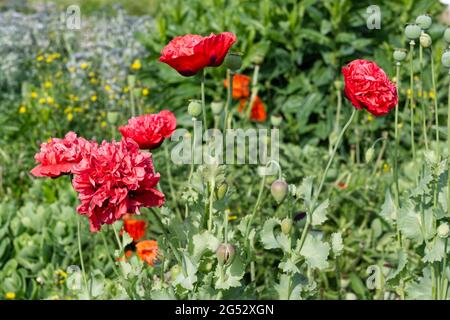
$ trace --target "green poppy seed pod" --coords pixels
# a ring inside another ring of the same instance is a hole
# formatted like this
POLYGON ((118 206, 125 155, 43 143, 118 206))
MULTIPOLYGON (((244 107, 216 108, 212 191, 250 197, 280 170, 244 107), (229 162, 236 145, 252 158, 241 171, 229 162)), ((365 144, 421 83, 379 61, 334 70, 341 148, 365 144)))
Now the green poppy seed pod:
POLYGON ((188 114, 192 116, 193 117, 198 117, 200 114, 201 116, 202 110, 201 101, 197 100, 191 100, 188 106, 188 114))
POLYGON ((116 124, 118 120, 119 116, 119 112, 115 111, 109 111, 107 114, 107 119, 110 124, 116 124))
POLYGON ((218 115, 222 112, 224 105, 225 104, 221 101, 213 101, 211 104, 211 108, 214 115, 218 115))
POLYGON ((447 44, 450 44, 450 28, 446 28, 446 31, 445 29, 443 37, 447 44))
POLYGON ((368 148, 365 154, 365 159, 366 163, 369 163, 372 159, 374 154, 374 150, 375 151, 373 147, 368 148))
POLYGON ((271 115, 270 121, 271 119, 271 124, 275 127, 279 127, 281 125, 283 118, 282 119, 281 115, 271 115))
POLYGON ((274 198, 277 202, 279 204, 285 199, 288 193, 288 185, 285 181, 279 180, 277 180, 273 182, 271 186, 271 193, 274 198))
POLYGON ((228 189, 228 185, 225 181, 224 183, 217 187, 216 192, 216 196, 218 200, 220 200, 224 198, 228 189))
POLYGON ((420 45, 425 48, 427 48, 431 46, 432 42, 431 36, 426 33, 422 33, 420 37, 420 45))
POLYGON ((401 62, 405 60, 407 56, 407 51, 404 49, 395 49, 393 55, 394 60, 398 62, 401 62))
POLYGON ((448 224, 447 223, 443 223, 441 224, 440 224, 437 230, 437 232, 439 237, 444 239, 447 238, 450 232, 450 228, 448 224))
POLYGON ((227 265, 231 264, 233 262, 235 255, 235 248, 230 244, 220 244, 217 249, 216 251, 216 255, 218 262, 219 266, 227 265))
POLYGON ((428 30, 430 27, 432 23, 432 19, 429 15, 423 14, 425 15, 421 15, 416 18, 416 24, 423 30, 428 30))
POLYGON ((415 40, 419 39, 422 30, 421 29, 417 24, 408 24, 405 28, 405 33, 406 37, 410 40, 415 40))
POLYGON ((282 220, 281 225, 281 229, 284 234, 289 234, 292 226, 292 220, 288 218, 286 218, 282 220))
POLYGON ((239 53, 228 53, 225 58, 224 61, 224 65, 229 69, 234 72, 240 69, 242 65, 242 55, 239 53))
POLYGON ((441 61, 442 65, 447 68, 450 68, 450 51, 445 51, 442 56, 441 61))

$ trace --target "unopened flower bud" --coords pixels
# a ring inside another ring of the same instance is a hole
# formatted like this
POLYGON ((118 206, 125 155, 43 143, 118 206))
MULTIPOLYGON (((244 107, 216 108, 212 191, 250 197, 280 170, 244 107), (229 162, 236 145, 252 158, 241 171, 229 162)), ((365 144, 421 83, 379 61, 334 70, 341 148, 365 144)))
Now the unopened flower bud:
POLYGON ((427 48, 431 46, 432 42, 432 40, 430 36, 426 33, 422 33, 420 37, 420 45, 425 48, 427 48))
POLYGON ((405 60, 407 56, 407 51, 404 49, 395 49, 393 55, 394 60, 398 62, 401 62, 405 60))
POLYGON ((373 147, 368 148, 365 154, 365 159, 366 163, 369 163, 372 159, 374 154, 374 150, 375 151, 373 147))
POLYGON ((292 220, 288 218, 286 218, 282 220, 281 225, 281 229, 283 233, 287 235, 290 231, 292 226, 292 220))
POLYGON ((224 65, 229 69, 234 72, 240 69, 242 65, 242 58, 241 54, 237 53, 228 53, 225 58, 224 61, 224 65))
POLYGON ((271 193, 274 198, 277 202, 279 204, 284 200, 288 193, 288 185, 285 181, 279 180, 277 180, 273 182, 271 186, 271 193))
POLYGON ((231 264, 233 262, 235 255, 235 248, 230 244, 220 244, 217 249, 216 251, 216 255, 218 262, 219 266, 227 265, 231 264))
POLYGON ((441 238, 447 238, 450 232, 450 229, 448 224, 447 223, 444 223, 440 224, 437 230, 438 236, 441 238))
POLYGON ((421 28, 416 24, 408 24, 405 29, 405 33, 406 37, 410 40, 415 40, 419 38, 421 34, 421 28))
POLYGON ((450 51, 445 51, 442 56, 441 61, 443 66, 447 68, 450 68, 450 51))
POLYGON ((181 271, 181 267, 178 265, 174 265, 170 270, 170 274, 172 281, 176 279, 178 275, 181 271))
POLYGON ((221 101, 213 101, 211 104, 211 109, 214 115, 218 115, 222 112, 224 105, 225 104, 221 101))
POLYGON ((116 124, 118 120, 119 116, 119 113, 116 111, 109 111, 107 114, 107 119, 110 124, 116 124))
POLYGON ((432 23, 432 19, 429 15, 423 14, 425 15, 421 15, 416 18, 416 23, 422 30, 426 30, 429 29, 432 23))
POLYGON ((349 292, 345 294, 345 300, 357 300, 357 296, 353 293, 351 292, 349 292))
POLYGON ((223 199, 226 194, 227 190, 228 190, 228 186, 226 182, 224 182, 219 186, 217 187, 216 194, 217 199, 219 200, 223 199))
POLYGON ((281 125, 283 118, 282 119, 281 115, 271 115, 270 121, 271 119, 271 124, 275 127, 279 127, 281 125))
POLYGON ((201 101, 197 100, 191 100, 188 106, 188 114, 192 116, 193 117, 198 117, 200 114, 201 116, 202 110, 201 101))
POLYGON ((447 44, 450 44, 450 26, 449 28, 446 28, 445 32, 444 30, 444 34, 443 37, 447 44))

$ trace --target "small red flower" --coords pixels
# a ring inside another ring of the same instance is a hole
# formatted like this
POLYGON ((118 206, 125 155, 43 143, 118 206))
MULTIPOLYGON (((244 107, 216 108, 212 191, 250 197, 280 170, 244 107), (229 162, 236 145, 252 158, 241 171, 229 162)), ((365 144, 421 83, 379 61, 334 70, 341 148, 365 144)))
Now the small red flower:
POLYGON ((119 130, 123 137, 130 138, 136 142, 141 149, 154 149, 160 146, 166 138, 170 137, 176 128, 176 118, 173 113, 168 110, 163 110, 157 114, 147 114, 132 118, 128 120, 128 124, 119 128, 119 130))
POLYGON ((346 66, 341 69, 344 76, 345 86, 345 95, 357 109, 365 109, 372 114, 376 116, 383 116, 387 114, 394 108, 397 103, 398 99, 395 85, 389 80, 384 71, 373 62, 364 60, 354 60, 346 66))
MULTIPOLYGON (((250 77, 242 74, 234 74, 233 79, 233 84, 232 95, 233 99, 244 99, 249 97, 250 95, 250 91, 249 87, 250 81, 250 77)), ((225 88, 228 88, 229 84, 229 81, 225 78, 224 83, 225 88)))
POLYGON ((71 183, 78 193, 78 197, 81 203, 77 208, 78 213, 85 215, 89 218, 91 232, 95 232, 100 230, 102 224, 111 224, 120 219, 128 213, 139 214, 139 207, 146 207, 161 206, 165 200, 163 194, 155 188, 160 178, 159 174, 154 172, 151 153, 140 152, 138 145, 133 140, 124 138, 119 142, 113 142, 109 143, 105 141, 100 145, 93 148, 89 154, 85 154, 79 164, 75 165, 72 170, 75 175, 71 183))
POLYGON ((144 261, 151 266, 153 266, 155 261, 156 261, 158 252, 158 246, 157 241, 153 240, 146 240, 140 242, 136 244, 136 250, 137 254, 140 258, 140 259, 144 261))
POLYGON ((166 63, 179 72, 182 76, 192 76, 207 66, 216 67, 221 65, 229 49, 235 42, 237 38, 232 32, 224 32, 216 35, 212 32, 210 36, 204 37, 197 35, 189 34, 176 37, 169 42, 163 49, 159 61, 166 63))
POLYGON ((72 167, 81 161, 83 153, 88 152, 91 148, 92 143, 82 138, 80 138, 73 132, 68 132, 64 138, 65 139, 53 138, 47 143, 41 143, 40 152, 35 155, 35 158, 40 164, 31 170, 32 174, 37 177, 41 177, 45 176, 54 178, 66 174, 71 173, 72 167))
POLYGON ((136 242, 144 236, 146 232, 146 228, 147 224, 145 221, 136 219, 125 219, 123 220, 124 224, 124 230, 129 234, 132 239, 136 242))
MULTIPOLYGON (((266 121, 267 116, 265 106, 259 96, 256 96, 252 106, 250 117, 251 120, 259 122, 263 122, 266 121)), ((245 109, 247 103, 247 99, 241 99, 239 104, 238 111, 241 112, 245 109)))

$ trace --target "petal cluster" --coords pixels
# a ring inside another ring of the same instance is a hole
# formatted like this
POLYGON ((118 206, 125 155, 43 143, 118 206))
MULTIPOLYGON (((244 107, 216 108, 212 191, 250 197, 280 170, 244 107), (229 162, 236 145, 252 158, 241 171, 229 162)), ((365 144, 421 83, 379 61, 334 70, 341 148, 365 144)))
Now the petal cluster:
POLYGON ((345 95, 357 109, 365 109, 372 114, 376 116, 383 116, 389 113, 395 106, 398 100, 396 87, 389 79, 385 73, 375 62, 364 60, 354 60, 346 66, 341 69, 344 76, 345 86, 345 95))
POLYGON ((93 144, 83 138, 79 137, 73 132, 68 132, 63 139, 57 138, 52 138, 49 142, 41 144, 40 152, 35 155, 35 160, 40 164, 31 170, 32 174, 37 177, 50 177, 54 178, 66 174, 72 173, 72 167, 80 162, 84 153, 89 152, 93 144))
POLYGON ((104 142, 89 153, 84 155, 82 159, 72 170, 75 175, 72 181, 73 188, 79 193, 78 197, 81 203, 76 210, 89 218, 91 232, 99 231, 102 224, 111 224, 128 213, 139 214, 139 207, 146 207, 161 206, 164 202, 164 195, 155 188, 159 180, 159 174, 154 172, 151 154, 140 151, 137 143, 130 139, 123 138, 120 142, 104 142))
POLYGON ((147 114, 132 118, 128 120, 128 124, 119 128, 119 130, 123 137, 132 139, 138 144, 140 149, 154 149, 160 146, 166 138, 170 137, 176 128, 176 118, 173 113, 168 110, 164 110, 156 114, 147 114))
POLYGON ((198 35, 189 34, 182 36, 175 37, 162 49, 159 61, 167 64, 179 72, 182 76, 192 76, 201 70, 206 67, 215 67, 221 65, 229 49, 236 41, 236 36, 230 32, 224 32, 217 35, 213 33, 206 37, 198 35))

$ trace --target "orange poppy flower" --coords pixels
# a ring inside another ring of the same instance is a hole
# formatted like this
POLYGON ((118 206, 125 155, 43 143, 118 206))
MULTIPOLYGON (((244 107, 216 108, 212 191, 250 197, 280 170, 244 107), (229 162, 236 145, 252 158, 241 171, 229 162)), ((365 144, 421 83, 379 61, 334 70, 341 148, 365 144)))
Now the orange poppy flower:
POLYGON ((126 250, 125 253, 124 257, 122 257, 116 258, 116 261, 126 261, 128 257, 129 258, 133 253, 133 251, 131 250, 126 250))
MULTIPOLYGON (((256 96, 252 106, 251 112, 250 119, 258 122, 262 122, 266 121, 267 116, 265 106, 259 96, 256 96)), ((238 111, 241 112, 245 109, 247 101, 248 100, 242 99, 241 99, 239 104, 238 111)))
MULTIPOLYGON (((242 74, 234 74, 233 79, 233 86, 232 95, 233 99, 237 99, 248 98, 250 95, 250 91, 249 87, 250 81, 250 77, 247 76, 242 74)), ((228 80, 226 79, 225 78, 224 83, 225 88, 228 88, 228 80)))
POLYGON ((145 221, 141 220, 133 219, 124 219, 124 229, 130 236, 135 242, 142 238, 145 234, 147 225, 145 221))
POLYGON ((141 260, 145 261, 147 263, 152 267, 157 257, 158 251, 158 246, 157 241, 153 240, 145 240, 136 244, 136 249, 137 253, 141 260))

